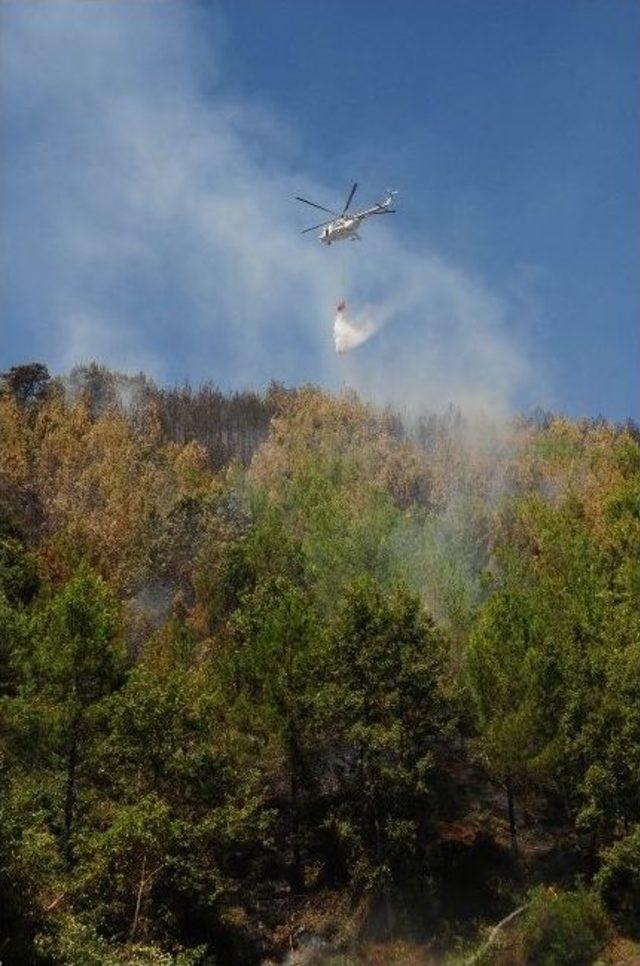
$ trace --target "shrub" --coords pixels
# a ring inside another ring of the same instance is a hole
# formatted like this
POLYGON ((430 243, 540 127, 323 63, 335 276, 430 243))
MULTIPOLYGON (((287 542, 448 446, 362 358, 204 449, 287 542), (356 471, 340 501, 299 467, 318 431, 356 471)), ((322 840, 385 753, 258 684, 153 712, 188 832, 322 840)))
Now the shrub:
POLYGON ((637 935, 640 931, 640 824, 627 835, 602 852, 602 865, 595 878, 596 888, 608 908, 619 923, 637 935))
MULTIPOLYGON (((195 966, 203 962, 204 948, 200 947, 171 953, 152 945, 132 944, 122 945, 111 943, 97 933, 93 927, 69 914, 63 914, 58 920, 56 927, 48 933, 40 936, 37 945, 43 962, 66 963, 75 966, 195 966)), ((214 966, 215 961, 210 958, 206 961, 214 966)))
POLYGON ((538 966, 585 966, 594 962, 603 945, 607 930, 607 919, 598 896, 588 891, 559 892, 539 886, 532 892, 529 906, 523 917, 520 930, 524 962, 538 966))

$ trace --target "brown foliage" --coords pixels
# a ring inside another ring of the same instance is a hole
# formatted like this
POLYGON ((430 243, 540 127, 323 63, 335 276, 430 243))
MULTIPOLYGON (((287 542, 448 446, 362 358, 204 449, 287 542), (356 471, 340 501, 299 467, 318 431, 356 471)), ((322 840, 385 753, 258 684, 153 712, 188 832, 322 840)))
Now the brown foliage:
POLYGON ((268 438, 255 455, 251 465, 250 478, 272 497, 282 494, 283 484, 294 475, 304 472, 312 465, 339 483, 356 485, 362 482, 387 489, 398 506, 405 507, 416 501, 426 504, 429 499, 431 480, 428 457, 423 449, 410 441, 399 438, 398 425, 391 414, 378 411, 362 402, 352 392, 333 396, 312 387, 305 387, 282 402, 281 412, 273 418, 268 438))
POLYGON ((206 453, 199 443, 163 443, 158 419, 150 408, 135 427, 116 407, 93 419, 85 402, 67 403, 63 398, 53 398, 42 403, 32 427, 11 398, 0 399, 0 428, 3 440, 0 461, 0 490, 5 502, 28 523, 21 511, 28 495, 36 499, 40 513, 41 558, 46 572, 54 579, 65 576, 71 563, 80 556, 88 558, 118 589, 132 588, 147 577, 157 521, 170 516, 175 504, 187 497, 196 498, 218 491, 212 476, 206 468, 206 453))

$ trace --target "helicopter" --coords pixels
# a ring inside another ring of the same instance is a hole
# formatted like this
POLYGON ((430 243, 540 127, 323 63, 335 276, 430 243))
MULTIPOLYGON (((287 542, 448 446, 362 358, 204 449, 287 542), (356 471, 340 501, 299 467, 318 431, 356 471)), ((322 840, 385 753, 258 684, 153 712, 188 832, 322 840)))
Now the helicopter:
POLYGON ((338 213, 301 197, 296 196, 296 200, 324 211, 332 215, 332 219, 306 229, 300 233, 304 234, 322 228, 318 239, 329 246, 332 242, 347 238, 354 240, 361 240, 358 229, 363 221, 368 217, 372 215, 396 213, 392 207, 394 196, 398 193, 394 191, 388 191, 384 200, 368 208, 347 215, 347 213, 358 186, 355 182, 352 187, 342 212, 338 213))

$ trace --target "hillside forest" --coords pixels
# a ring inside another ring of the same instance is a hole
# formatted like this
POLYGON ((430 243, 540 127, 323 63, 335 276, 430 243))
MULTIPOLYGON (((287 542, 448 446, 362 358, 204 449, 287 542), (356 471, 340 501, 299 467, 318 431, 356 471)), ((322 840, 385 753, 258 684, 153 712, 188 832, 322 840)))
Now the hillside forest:
POLYGON ((9 964, 232 966, 264 963, 569 964, 640 962, 640 503, 640 433, 635 425, 563 418, 544 411, 503 421, 456 412, 412 413, 375 408, 348 391, 335 395, 311 386, 229 394, 210 386, 166 388, 92 364, 55 377, 35 363, 11 368, 0 377, 0 961, 9 964))

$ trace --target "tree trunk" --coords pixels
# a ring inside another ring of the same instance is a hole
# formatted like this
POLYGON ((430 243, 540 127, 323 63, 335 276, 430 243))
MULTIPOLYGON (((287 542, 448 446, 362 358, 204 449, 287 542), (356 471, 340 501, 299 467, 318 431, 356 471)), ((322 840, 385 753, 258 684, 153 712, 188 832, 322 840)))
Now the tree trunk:
POLYGON ((76 799, 76 776, 78 760, 78 734, 79 722, 77 718, 72 723, 67 752, 67 766, 64 813, 64 851, 67 867, 72 866, 74 858, 72 838, 76 799))
POLYGON ((299 788, 300 754, 298 744, 293 726, 290 725, 288 741, 289 749, 290 793, 290 827, 293 856, 292 887, 297 894, 302 891, 304 882, 303 869, 300 844, 299 824, 299 788))
POLYGON ((293 886, 297 894, 301 891, 303 883, 302 865, 300 845, 299 828, 298 791, 298 783, 296 769, 292 768, 291 772, 290 787, 291 826, 293 857, 293 886))
POLYGON ((138 926, 143 894, 146 883, 145 874, 146 876, 146 853, 143 857, 142 865, 136 900, 134 915, 129 935, 129 942, 132 942, 135 936, 138 926))
MULTIPOLYGON (((372 794, 372 808, 374 823, 374 827, 376 846, 376 860, 379 869, 382 866, 384 858, 384 852, 383 837, 380 822, 377 796, 375 788, 372 794)), ((383 888, 383 895, 385 915, 386 937, 390 938, 393 932, 394 920, 392 909, 389 883, 385 880, 383 888)))
POLYGON ((515 817, 514 790, 510 779, 507 779, 505 784, 507 797, 511 846, 514 853, 518 851, 516 822, 515 817))

